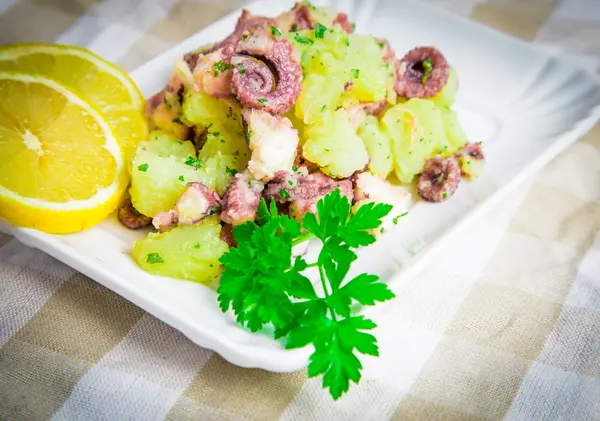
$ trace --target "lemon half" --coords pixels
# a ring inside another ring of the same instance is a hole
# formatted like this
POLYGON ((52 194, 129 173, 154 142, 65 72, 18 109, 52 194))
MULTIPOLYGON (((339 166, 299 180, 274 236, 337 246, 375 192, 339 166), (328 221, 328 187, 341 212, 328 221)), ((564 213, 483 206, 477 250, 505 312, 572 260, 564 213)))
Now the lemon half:
POLYGON ((74 91, 56 81, 43 76, 13 72, 0 72, 0 216, 17 225, 30 227, 53 233, 67 233, 83 230, 103 220, 116 208, 127 185, 128 175, 125 166, 126 158, 113 130, 98 108, 85 100, 74 91))
POLYGON ((135 151, 137 143, 145 139, 147 132, 147 124, 143 115, 144 99, 133 81, 120 69, 84 48, 54 44, 24 43, 0 47, 0 71, 13 71, 37 74, 56 81, 72 90, 83 99, 96 106, 110 125, 123 148, 127 159, 131 157, 135 151))

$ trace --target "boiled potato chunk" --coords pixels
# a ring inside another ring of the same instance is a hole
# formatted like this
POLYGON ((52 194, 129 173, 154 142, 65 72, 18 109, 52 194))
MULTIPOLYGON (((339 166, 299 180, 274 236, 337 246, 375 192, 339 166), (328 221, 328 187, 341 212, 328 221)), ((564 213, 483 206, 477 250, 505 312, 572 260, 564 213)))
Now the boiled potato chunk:
POLYGON ((450 67, 448 80, 442 91, 437 94, 432 100, 437 104, 443 106, 450 107, 454 104, 455 100, 458 90, 459 85, 457 73, 453 67, 450 67))
POLYGON ((394 171, 401 182, 411 182, 415 176, 423 169, 425 162, 438 152, 454 153, 448 142, 441 114, 433 101, 418 98, 414 98, 389 109, 384 115, 382 119, 383 126, 391 139, 394 171))
POLYGON ((180 226, 163 233, 151 233, 145 238, 135 242, 133 249, 133 257, 143 270, 153 274, 202 283, 208 283, 216 279, 219 275, 221 266, 219 259, 228 249, 227 244, 220 239, 221 226, 217 217, 209 217, 196 224, 180 226))
POLYGON ((295 114, 298 119, 302 120, 307 124, 312 124, 322 119, 324 112, 335 110, 342 94, 344 90, 344 82, 326 77, 318 74, 309 74, 304 79, 300 96, 295 105, 295 114))
POLYGON ((132 159, 131 182, 130 194, 133 206, 141 213, 152 218, 156 213, 171 210, 183 192, 188 181, 202 181, 203 175, 197 167, 201 165, 195 162, 196 154, 194 147, 191 142, 178 140, 173 134, 162 132, 151 132, 149 140, 140 143, 135 154, 132 159))
POLYGON ((453 153, 467 143, 467 138, 459 121, 456 114, 453 110, 443 107, 439 108, 444 126, 447 139, 449 143, 449 150, 444 154, 453 153))
POLYGON ((393 164, 390 139, 387 134, 380 125, 376 117, 372 116, 368 116, 358 129, 358 134, 363 140, 366 148, 370 156, 369 169, 372 173, 386 180, 388 175, 392 170, 393 164))
POLYGON ((349 93, 362 102, 376 102, 386 99, 389 81, 393 76, 391 72, 387 69, 382 57, 381 49, 374 38, 368 35, 351 34, 349 37, 349 42, 348 51, 344 63, 348 73, 347 80, 354 83, 349 93))
POLYGON ((324 119, 313 125, 306 126, 304 134, 306 139, 302 149, 303 156, 309 161, 318 165, 324 173, 336 178, 345 178, 351 176, 354 172, 365 168, 369 161, 369 155, 361 138, 357 135, 354 127, 349 118, 346 110, 342 108, 332 113, 324 113, 324 119))

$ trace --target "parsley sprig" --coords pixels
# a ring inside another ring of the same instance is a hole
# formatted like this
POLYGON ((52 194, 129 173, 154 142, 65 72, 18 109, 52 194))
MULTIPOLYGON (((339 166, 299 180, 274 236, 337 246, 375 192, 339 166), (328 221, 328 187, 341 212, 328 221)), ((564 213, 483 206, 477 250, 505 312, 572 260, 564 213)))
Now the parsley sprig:
POLYGON ((352 315, 352 306, 356 303, 370 306, 393 298, 394 294, 374 275, 364 273, 348 280, 347 275, 357 256, 353 249, 374 243, 375 238, 370 231, 379 227, 382 219, 393 208, 389 205, 372 203, 361 206, 355 214, 350 215, 350 202, 336 190, 317 202, 317 215, 308 212, 300 223, 284 215, 279 215, 274 200, 268 207, 263 198, 259 206, 256 222, 248 222, 232 230, 238 246, 229 250, 221 259, 224 269, 218 291, 218 299, 222 311, 233 310, 238 323, 255 332, 270 324, 274 327, 274 338, 284 338, 287 349, 314 345, 308 368, 309 377, 323 375, 323 387, 327 388, 335 400, 348 390, 350 382, 359 383, 362 366, 356 354, 366 354, 375 356, 379 354, 376 338, 367 332, 375 328, 377 324, 363 316, 352 315), (292 259, 292 246, 311 237, 318 239, 323 244, 317 261, 309 264, 302 256, 292 259), (312 267, 318 268, 322 291, 319 295, 313 285, 303 272, 312 267))

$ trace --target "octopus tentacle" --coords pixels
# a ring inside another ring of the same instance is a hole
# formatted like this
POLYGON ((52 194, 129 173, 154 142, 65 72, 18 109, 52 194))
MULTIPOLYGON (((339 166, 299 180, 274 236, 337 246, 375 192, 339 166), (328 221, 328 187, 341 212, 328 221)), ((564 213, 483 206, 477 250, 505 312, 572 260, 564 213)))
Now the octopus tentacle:
POLYGON ((417 47, 407 53, 397 64, 396 72, 397 79, 394 87, 398 95, 407 98, 427 98, 432 97, 441 91, 448 81, 449 73, 449 65, 446 59, 440 51, 433 47, 417 47))
POLYGON ((277 39, 268 27, 263 26, 238 43, 235 48, 236 55, 231 58, 231 63, 234 67, 232 79, 232 91, 236 97, 242 104, 251 108, 260 109, 273 114, 283 114, 291 108, 299 97, 302 84, 302 71, 299 54, 293 47, 289 41, 284 38, 277 39))
POLYGON ((127 199, 122 206, 118 209, 118 217, 121 223, 126 227, 130 229, 138 229, 143 228, 150 225, 153 219, 141 214, 134 208, 130 199, 127 199))
POLYGON ((455 157, 451 157, 446 159, 438 158, 433 158, 427 161, 423 171, 419 176, 417 182, 417 187, 419 195, 426 201, 431 202, 441 202, 452 196, 456 191, 461 180, 461 170, 455 157))
POLYGON ((354 26, 353 24, 349 19, 347 14, 345 13, 338 13, 332 22, 332 25, 336 25, 336 24, 340 25, 343 30, 349 34, 354 32, 354 26))

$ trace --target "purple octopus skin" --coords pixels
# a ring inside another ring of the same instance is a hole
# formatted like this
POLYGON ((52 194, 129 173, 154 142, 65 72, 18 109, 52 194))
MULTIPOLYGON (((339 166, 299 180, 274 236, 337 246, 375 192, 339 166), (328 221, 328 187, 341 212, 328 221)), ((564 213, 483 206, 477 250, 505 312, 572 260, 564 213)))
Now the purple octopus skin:
POLYGON ((237 247, 237 243, 234 237, 233 232, 233 227, 231 224, 223 223, 222 226, 220 234, 220 239, 226 243, 230 248, 237 247))
POLYGON ((184 59, 190 67, 193 70, 200 54, 209 54, 229 44, 234 44, 240 40, 245 32, 255 29, 264 23, 276 25, 276 19, 258 15, 252 15, 249 11, 244 9, 237 21, 233 32, 222 41, 204 46, 190 52, 184 55, 184 59))
POLYGON ((468 143, 458 150, 455 154, 458 157, 465 155, 472 158, 477 160, 481 160, 485 159, 484 153, 480 143, 468 143))
POLYGON ((223 209, 221 213, 221 220, 225 223, 234 225, 238 225, 255 220, 256 212, 264 185, 259 181, 253 179, 247 170, 235 175, 228 188, 224 196, 223 203, 223 209))
POLYGON ((186 188, 178 200, 174 208, 166 212, 158 212, 154 217, 152 221, 155 228, 162 232, 170 229, 177 225, 192 225, 213 214, 218 212, 221 207, 221 199, 215 191, 208 188, 203 184, 199 182, 190 182, 186 184, 186 188))
POLYGON ((429 202, 440 202, 445 200, 452 196, 456 191, 461 180, 461 170, 455 157, 447 158, 433 158, 427 161, 423 171, 419 176, 417 182, 417 186, 418 192, 422 199, 429 202))
POLYGON ((286 112, 294 105, 300 94, 303 73, 300 63, 300 55, 286 38, 277 39, 268 27, 263 26, 238 43, 235 48, 236 55, 231 58, 231 63, 234 67, 232 81, 232 91, 236 98, 244 105, 248 107, 266 111, 272 114, 282 114, 286 112))
POLYGON ((308 6, 304 4, 296 4, 293 10, 294 12, 294 17, 291 29, 294 32, 302 30, 311 30, 315 28, 316 23, 312 17, 312 15, 308 6))
POLYGON ((343 30, 349 34, 353 33, 354 29, 354 25, 352 23, 349 19, 347 14, 345 13, 338 13, 332 22, 332 26, 336 25, 336 24, 340 25, 343 30))
POLYGON ((408 99, 413 98, 429 98, 433 97, 441 91, 447 83, 449 75, 449 65, 447 61, 440 51, 433 47, 417 47, 407 53, 401 60, 397 62, 396 74, 396 81, 394 87, 398 95, 408 99), (431 70, 427 75, 424 64, 427 59, 431 64, 431 70))
POLYGON ((273 180, 266 185, 264 195, 265 199, 269 202, 273 198, 279 203, 291 202, 290 210, 296 218, 300 219, 305 213, 310 212, 317 213, 316 205, 319 200, 335 189, 339 189, 342 196, 347 197, 351 202, 353 198, 353 186, 351 180, 348 179, 337 181, 320 172, 316 172, 308 175, 300 174, 294 174, 284 171, 279 171, 273 180), (284 197, 282 197, 282 191, 285 191, 284 197))
POLYGON ((118 217, 120 222, 126 227, 130 229, 138 229, 146 227, 150 225, 153 219, 139 213, 133 206, 130 199, 127 199, 123 205, 119 208, 118 213, 118 217))

